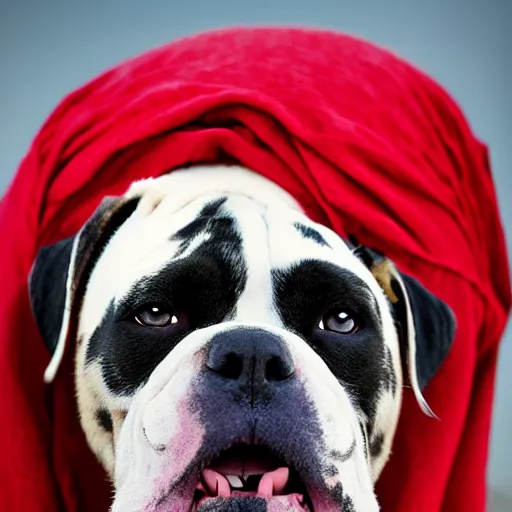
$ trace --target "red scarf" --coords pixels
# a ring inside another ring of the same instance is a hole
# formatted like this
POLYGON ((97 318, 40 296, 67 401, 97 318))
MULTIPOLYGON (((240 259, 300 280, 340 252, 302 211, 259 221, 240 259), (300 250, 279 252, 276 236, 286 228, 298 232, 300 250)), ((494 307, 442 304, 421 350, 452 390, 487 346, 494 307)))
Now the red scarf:
POLYGON ((360 40, 330 32, 269 29, 236 29, 205 34, 173 43, 117 66, 67 97, 53 113, 36 138, 0 206, 0 281, 1 285, 0 330, 0 481, 3 506, 12 511, 106 511, 112 491, 88 449, 76 418, 72 378, 72 354, 68 353, 54 384, 44 387, 42 374, 49 358, 30 313, 27 292, 27 275, 39 247, 75 233, 105 195, 122 193, 131 181, 199 162, 237 162, 270 178, 297 197, 310 216, 342 234, 353 233, 363 243, 379 248, 451 306, 458 319, 458 335, 448 358, 425 392, 427 399, 441 422, 424 416, 407 389, 392 456, 376 488, 384 511, 483 511, 490 417, 498 345, 511 304, 507 259, 486 149, 473 135, 458 107, 435 82, 397 57, 360 40))

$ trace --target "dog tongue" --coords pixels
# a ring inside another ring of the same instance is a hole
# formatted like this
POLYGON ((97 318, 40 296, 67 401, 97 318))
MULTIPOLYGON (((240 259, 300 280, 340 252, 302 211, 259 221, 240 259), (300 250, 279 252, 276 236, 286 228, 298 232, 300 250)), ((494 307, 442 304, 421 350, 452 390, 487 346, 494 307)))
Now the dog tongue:
MULTIPOLYGON (((284 490, 288 481, 289 475, 289 469, 284 466, 273 471, 264 473, 259 483, 257 491, 254 496, 266 497, 279 496, 284 490)), ((202 479, 205 489, 210 496, 227 498, 232 496, 231 488, 228 479, 222 474, 212 469, 205 469, 202 473, 202 479)))
POLYGON ((226 477, 220 473, 214 470, 210 469, 204 469, 202 473, 202 480, 205 486, 205 490, 210 496, 217 497, 222 497, 226 498, 231 496, 231 489, 228 481, 226 477))
POLYGON ((283 467, 264 474, 261 479, 258 486, 257 495, 268 497, 282 494, 289 478, 289 468, 283 467))

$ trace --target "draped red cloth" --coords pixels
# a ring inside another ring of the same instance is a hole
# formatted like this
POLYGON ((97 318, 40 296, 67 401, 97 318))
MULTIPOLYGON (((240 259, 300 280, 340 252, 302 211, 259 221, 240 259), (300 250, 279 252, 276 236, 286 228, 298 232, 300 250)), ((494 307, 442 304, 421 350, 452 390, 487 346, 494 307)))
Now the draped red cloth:
POLYGON ((396 56, 355 38, 327 32, 284 29, 230 29, 181 40, 121 64, 68 96, 55 110, 37 136, 0 205, 0 282, 2 288, 0 314, 0 479, 2 510, 40 512, 52 510, 106 511, 112 494, 108 482, 87 448, 76 418, 72 378, 72 355, 69 350, 55 382, 45 387, 42 374, 49 357, 30 314, 26 278, 39 247, 76 233, 104 195, 122 194, 131 181, 199 162, 237 162, 272 179, 294 195, 312 218, 343 234, 352 233, 364 243, 382 250, 403 270, 415 276, 452 307, 458 320, 458 335, 449 356, 425 393, 440 422, 424 416, 407 389, 393 454, 376 488, 384 512, 484 511, 485 478, 492 399, 498 346, 511 305, 507 258, 485 146, 475 138, 458 107, 435 82, 396 56))

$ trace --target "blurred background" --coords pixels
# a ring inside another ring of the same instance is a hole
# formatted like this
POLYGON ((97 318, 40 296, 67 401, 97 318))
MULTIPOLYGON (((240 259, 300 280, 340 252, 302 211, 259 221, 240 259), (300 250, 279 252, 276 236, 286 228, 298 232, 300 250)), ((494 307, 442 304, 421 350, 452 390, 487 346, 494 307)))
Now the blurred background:
MULTIPOLYGON (((240 0, 47 0, 0 0, 0 195, 4 192, 21 159, 39 128, 62 97, 97 74, 124 59, 171 40, 203 30, 235 25, 304 25, 330 28, 360 36, 395 51, 430 74, 450 92, 462 107, 477 135, 490 146, 493 169, 510 255, 512 244, 512 0, 257 0, 251 3, 240 0)), ((509 438, 512 427, 512 330, 509 326, 501 350, 493 424, 489 473, 491 512, 512 512, 512 443, 509 438)))

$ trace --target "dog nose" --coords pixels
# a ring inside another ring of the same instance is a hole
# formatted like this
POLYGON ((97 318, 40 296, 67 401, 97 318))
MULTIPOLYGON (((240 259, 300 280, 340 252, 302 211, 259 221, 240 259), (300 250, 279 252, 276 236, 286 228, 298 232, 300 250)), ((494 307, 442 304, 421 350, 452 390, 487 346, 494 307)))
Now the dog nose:
POLYGON ((295 367, 290 354, 282 339, 278 336, 262 329, 239 328, 222 333, 218 333, 211 339, 207 362, 207 368, 226 379, 233 381, 246 381, 251 380, 255 383, 263 384, 282 381, 287 379, 295 373, 295 367))

